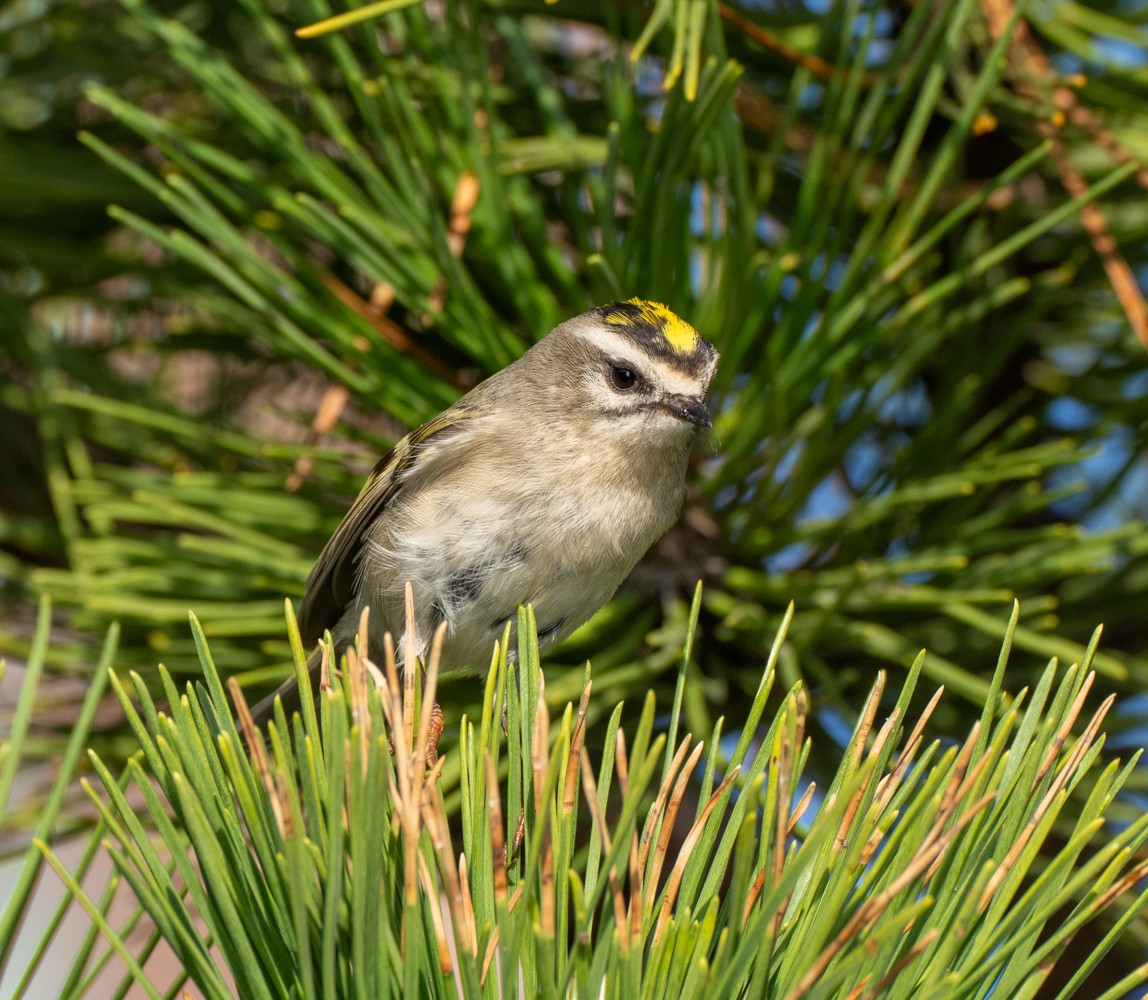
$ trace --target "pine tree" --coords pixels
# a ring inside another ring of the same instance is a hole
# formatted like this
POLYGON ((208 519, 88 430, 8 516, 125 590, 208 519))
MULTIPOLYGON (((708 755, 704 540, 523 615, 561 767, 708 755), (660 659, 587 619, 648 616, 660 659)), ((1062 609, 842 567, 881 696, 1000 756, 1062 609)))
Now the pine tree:
MULTIPOLYGON (((291 669, 281 614, 373 462, 400 434, 512 359, 556 323, 597 303, 633 295, 667 302, 720 347, 714 436, 701 450, 685 515, 610 606, 549 658, 547 694, 555 706, 577 697, 587 656, 604 705, 652 689, 671 698, 695 580, 704 579, 699 642, 681 703, 692 732, 711 733, 717 713, 742 722, 781 617, 792 600, 795 615, 776 667, 785 687, 803 678, 814 698, 810 722, 831 737, 857 715, 878 669, 907 670, 924 647, 923 677, 950 692, 933 724, 956 733, 980 716, 1014 598, 1020 601, 1011 684, 1035 683, 1050 657, 1079 663, 1096 624, 1106 627, 1093 663, 1103 689, 1134 693, 1148 683, 1145 468, 1148 323, 1138 283, 1145 269, 1143 33, 1135 14, 1100 4, 783 2, 766 8, 709 2, 377 5, 303 39, 293 33, 334 13, 322 0, 172 6, 128 0, 79 10, 16 5, 6 16, 0 110, 0 289, 0 417, 12 464, 0 496, 0 574, 11 602, 0 646, 15 657, 29 650, 21 613, 38 591, 50 593, 74 640, 48 663, 65 674, 92 670, 94 639, 114 620, 123 627, 118 664, 150 673, 161 659, 178 680, 200 676, 188 608, 202 619, 217 661, 246 687, 265 686, 291 669)), ((479 713, 478 685, 455 681, 442 699, 450 720, 479 713)))

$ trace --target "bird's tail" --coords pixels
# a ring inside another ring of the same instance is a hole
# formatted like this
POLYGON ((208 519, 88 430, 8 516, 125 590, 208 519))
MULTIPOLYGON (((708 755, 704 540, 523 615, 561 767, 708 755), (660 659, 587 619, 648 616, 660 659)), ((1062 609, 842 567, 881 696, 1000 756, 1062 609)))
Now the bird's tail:
MULTIPOLYGON (((289 721, 293 714, 301 710, 302 704, 302 697, 296 677, 293 675, 273 692, 251 707, 251 715, 256 726, 262 728, 267 721, 273 717, 276 699, 281 700, 285 715, 289 721)), ((308 658, 307 666, 311 699, 317 699, 322 659, 322 649, 317 646, 308 658)))

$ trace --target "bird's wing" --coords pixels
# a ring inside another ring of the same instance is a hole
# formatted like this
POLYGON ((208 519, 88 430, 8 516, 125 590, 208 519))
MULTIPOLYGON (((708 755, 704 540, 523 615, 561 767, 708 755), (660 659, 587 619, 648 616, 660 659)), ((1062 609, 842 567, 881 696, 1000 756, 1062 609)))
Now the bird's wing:
POLYGON ((420 452, 429 446, 470 427, 486 411, 465 398, 401 439, 375 467, 356 500, 320 555, 308 578, 298 622, 305 649, 318 641, 325 629, 333 629, 355 596, 356 562, 365 544, 364 538, 377 518, 402 488, 404 475, 414 468, 420 452))

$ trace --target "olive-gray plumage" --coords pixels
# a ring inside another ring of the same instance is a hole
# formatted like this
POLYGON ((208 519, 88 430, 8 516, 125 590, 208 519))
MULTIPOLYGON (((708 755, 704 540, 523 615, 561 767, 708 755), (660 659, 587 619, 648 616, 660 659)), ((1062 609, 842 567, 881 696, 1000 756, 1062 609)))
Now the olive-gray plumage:
POLYGON ((676 519, 684 500, 688 452, 698 427, 710 425, 704 399, 718 359, 713 347, 664 306, 636 299, 600 307, 561 324, 516 361, 478 385, 454 405, 400 441, 375 470, 308 577, 299 623, 304 644, 312 646, 329 628, 338 650, 353 640, 363 606, 370 606, 370 648, 378 653, 384 632, 392 632, 401 656, 403 645, 405 583, 413 586, 417 626, 415 645, 421 659, 438 624, 447 622, 441 669, 486 669, 495 640, 521 604, 532 604, 544 646, 561 640, 603 605, 649 548, 676 519))

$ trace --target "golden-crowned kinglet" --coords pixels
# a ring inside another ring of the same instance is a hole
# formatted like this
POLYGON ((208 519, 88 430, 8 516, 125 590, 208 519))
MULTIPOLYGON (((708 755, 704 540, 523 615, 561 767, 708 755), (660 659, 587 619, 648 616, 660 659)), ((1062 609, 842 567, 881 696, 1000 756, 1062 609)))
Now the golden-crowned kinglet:
MULTIPOLYGON (((637 298, 592 309, 558 326, 516 361, 478 385, 452 406, 401 440, 378 464, 309 575, 298 622, 304 644, 312 647, 328 628, 338 651, 354 639, 363 606, 370 606, 369 648, 381 651, 383 632, 391 631, 402 656, 405 584, 413 586, 420 660, 440 622, 447 622, 441 669, 485 669, 495 641, 523 603, 534 605, 541 646, 556 643, 571 633, 607 601, 642 556, 676 519, 684 499, 688 450, 698 428, 711 426, 705 397, 719 357, 713 346, 665 306, 637 298)), ((270 699, 255 714, 267 714, 270 699)))

